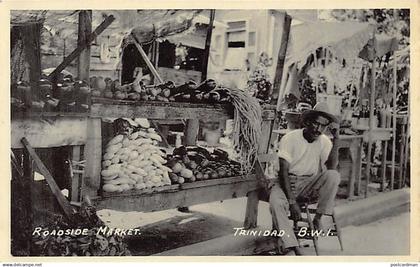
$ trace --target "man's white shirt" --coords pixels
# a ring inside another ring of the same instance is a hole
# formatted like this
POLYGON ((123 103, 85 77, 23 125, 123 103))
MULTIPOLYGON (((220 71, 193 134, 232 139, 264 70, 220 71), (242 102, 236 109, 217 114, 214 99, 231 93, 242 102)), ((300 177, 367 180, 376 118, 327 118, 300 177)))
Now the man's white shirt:
POLYGON ((318 173, 321 165, 324 167, 333 145, 330 139, 326 135, 322 134, 314 141, 310 143, 303 137, 303 129, 298 129, 290 132, 283 136, 280 141, 277 154, 289 163, 289 173, 299 176, 313 175, 318 173))

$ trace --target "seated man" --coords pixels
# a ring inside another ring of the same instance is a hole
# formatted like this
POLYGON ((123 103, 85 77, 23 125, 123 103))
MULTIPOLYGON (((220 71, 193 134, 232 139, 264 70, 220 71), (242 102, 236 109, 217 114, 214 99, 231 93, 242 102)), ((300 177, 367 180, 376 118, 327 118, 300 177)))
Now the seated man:
POLYGON ((278 174, 280 185, 275 185, 271 186, 269 199, 270 209, 273 219, 273 227, 278 230, 285 230, 285 235, 278 240, 278 245, 282 250, 283 254, 288 255, 302 255, 298 245, 297 239, 293 232, 291 224, 288 218, 289 211, 293 220, 297 220, 301 218, 301 212, 297 200, 304 198, 309 199, 318 198, 317 212, 313 220, 315 229, 321 229, 320 221, 323 214, 331 214, 334 206, 334 202, 340 180, 340 174, 335 170, 337 159, 337 154, 336 150, 332 153, 333 144, 329 138, 323 134, 328 125, 332 134, 334 143, 338 134, 337 128, 332 129, 331 125, 338 126, 338 119, 328 112, 327 104, 321 102, 316 105, 313 110, 308 110, 302 113, 302 119, 303 129, 299 129, 291 131, 281 138, 278 151, 279 163, 280 169, 278 174), (291 182, 295 182, 293 189, 291 182))

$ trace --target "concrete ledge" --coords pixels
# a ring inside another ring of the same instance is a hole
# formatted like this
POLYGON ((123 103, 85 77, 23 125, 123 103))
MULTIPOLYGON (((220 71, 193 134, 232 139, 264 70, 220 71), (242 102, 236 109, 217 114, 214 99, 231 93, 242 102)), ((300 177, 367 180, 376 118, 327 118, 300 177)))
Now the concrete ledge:
MULTIPOLYGON (((335 207, 335 212, 338 224, 342 227, 350 225, 359 225, 369 223, 388 216, 393 215, 409 210, 410 196, 410 188, 406 188, 381 194, 364 199, 359 200, 335 207)), ((255 243, 265 238, 261 236, 235 236, 232 234, 206 241, 162 252, 158 254, 153 255, 158 256, 229 256, 252 255, 252 252, 255 247, 255 243)), ((256 228, 255 230, 268 230, 266 229, 256 228)))
POLYGON ((395 214, 405 211, 409 209, 410 197, 410 193, 409 188, 405 188, 370 197, 366 199, 359 200, 335 207, 335 214, 337 219, 337 223, 342 227, 350 225, 359 225, 364 224, 395 214))
POLYGON ((255 242, 257 239, 261 239, 261 237, 251 236, 235 236, 232 234, 187 246, 182 247, 175 249, 162 252, 157 254, 153 254, 153 256, 231 256, 252 255, 252 252, 255 247, 255 242))

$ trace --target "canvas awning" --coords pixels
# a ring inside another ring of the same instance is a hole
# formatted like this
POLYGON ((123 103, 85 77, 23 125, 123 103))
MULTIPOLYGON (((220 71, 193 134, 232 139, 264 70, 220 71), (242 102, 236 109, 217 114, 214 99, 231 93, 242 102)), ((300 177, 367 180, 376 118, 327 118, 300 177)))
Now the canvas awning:
MULTIPOLYGON (((167 40, 172 43, 176 44, 180 44, 191 47, 202 49, 204 49, 206 36, 207 32, 207 28, 202 26, 194 27, 198 24, 209 24, 210 20, 208 10, 204 10, 194 13, 195 12, 186 13, 181 16, 164 19, 160 18, 147 26, 147 24, 143 24, 143 25, 132 30, 138 39, 147 41, 149 39, 148 34, 152 34, 155 31, 157 31, 154 36, 161 40, 167 40), (160 27, 164 28, 160 32, 156 30, 160 28, 160 27), (150 26, 154 24, 154 28, 150 26), (186 18, 187 14, 190 16, 186 18)), ((222 27, 226 29, 227 25, 221 22, 215 20, 213 23, 214 27, 222 27)))
MULTIPOLYGON (((315 21, 292 26, 290 33, 285 62, 284 70, 279 97, 282 99, 286 94, 296 91, 297 76, 292 73, 304 65, 311 54, 315 54, 316 50, 321 47, 326 48, 334 54, 334 56, 343 59, 347 59, 347 62, 352 62, 353 59, 359 57, 365 60, 372 61, 373 55, 372 39, 375 26, 369 23, 351 22, 337 22, 315 21)), ((376 53, 376 57, 380 57, 391 51, 397 50, 398 46, 397 40, 384 35, 376 35, 376 53)))
MULTIPOLYGON (((109 36, 114 36, 121 40, 130 33, 133 33, 141 43, 146 43, 157 38, 161 38, 173 36, 179 34, 181 35, 173 39, 178 42, 182 39, 184 44, 191 36, 190 44, 195 47, 202 41, 204 47, 204 39, 193 36, 191 28, 197 23, 204 23, 210 19, 205 15, 209 11, 196 9, 186 10, 172 10, 161 9, 157 10, 93 10, 92 15, 92 29, 96 28, 103 20, 107 15, 112 15, 117 19, 103 33, 109 36), (181 34, 185 34, 184 38, 181 34)), ((42 10, 16 10, 11 12, 11 21, 12 25, 23 25, 33 23, 43 23, 45 29, 52 35, 57 35, 61 38, 77 38, 78 26, 78 11, 70 10, 56 10, 52 11, 42 10)), ((216 22, 215 26, 223 26, 223 23, 216 22)))
MULTIPOLYGON (((368 23, 352 22, 333 22, 317 21, 315 22, 307 22, 302 24, 296 25, 291 28, 286 57, 286 64, 289 65, 293 63, 306 61, 307 57, 321 47, 328 47, 331 52, 337 57, 345 59, 352 59, 358 56, 363 59, 372 61, 372 44, 371 40, 373 35, 374 25, 368 23)), ((376 56, 381 57, 390 51, 394 51, 398 49, 398 41, 394 38, 381 34, 375 36, 376 40, 376 56)))
POLYGON ((318 21, 316 22, 309 22, 297 25, 291 28, 287 50, 286 59, 286 65, 290 65, 297 62, 306 62, 307 57, 312 54, 320 47, 328 47, 330 51, 334 53, 334 55, 343 58, 355 58, 367 43, 372 36, 374 26, 368 23, 350 22, 330 22, 318 21))
POLYGON ((193 18, 201 11, 197 10, 149 10, 151 11, 142 10, 141 13, 137 12, 136 18, 130 23, 123 23, 126 24, 131 24, 132 28, 131 33, 136 36, 137 40, 141 43, 146 43, 158 38, 162 38, 181 33, 189 29, 193 26, 193 18))
MULTIPOLYGON (((375 35, 376 41, 375 56, 377 57, 381 57, 391 51, 396 51, 398 48, 398 40, 394 37, 389 37, 385 35, 381 34, 383 35, 375 35)), ((371 62, 374 56, 373 44, 373 40, 371 39, 364 47, 359 53, 359 57, 363 59, 371 62)))
POLYGON ((205 47, 205 43, 206 37, 205 33, 204 35, 200 32, 195 31, 195 32, 182 33, 171 36, 166 37, 161 39, 167 40, 171 43, 176 44, 181 44, 185 46, 192 47, 200 49, 204 49, 205 47))

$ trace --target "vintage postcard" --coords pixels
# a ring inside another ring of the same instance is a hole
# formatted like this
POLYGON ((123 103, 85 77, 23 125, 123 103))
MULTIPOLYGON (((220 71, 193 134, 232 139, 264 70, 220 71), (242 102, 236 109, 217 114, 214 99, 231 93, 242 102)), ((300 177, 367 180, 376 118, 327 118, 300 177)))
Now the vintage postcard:
POLYGON ((246 259, 275 261, 307 259, 315 261, 333 259, 350 261, 380 259, 400 264, 418 261, 418 200, 415 135, 415 124, 418 77, 414 58, 418 58, 418 2, 330 4, 311 2, 308 6, 285 2, 237 2, 192 4, 169 2, 165 4, 86 2, 0 2, 5 40, 2 45, 3 78, 4 134, 4 194, 2 238, 2 262, 14 263, 22 260, 39 262, 61 256, 60 260, 74 259, 82 261, 93 256, 112 257, 112 261, 124 261, 136 256, 169 260, 182 256, 188 260, 200 256, 228 256, 239 262, 246 259))

